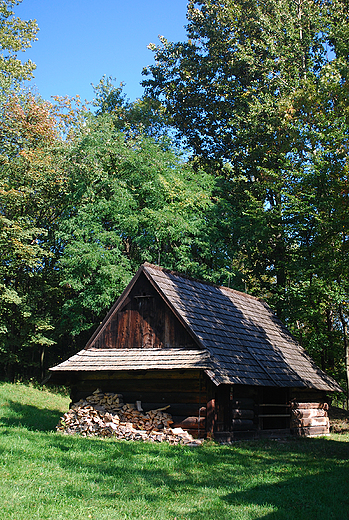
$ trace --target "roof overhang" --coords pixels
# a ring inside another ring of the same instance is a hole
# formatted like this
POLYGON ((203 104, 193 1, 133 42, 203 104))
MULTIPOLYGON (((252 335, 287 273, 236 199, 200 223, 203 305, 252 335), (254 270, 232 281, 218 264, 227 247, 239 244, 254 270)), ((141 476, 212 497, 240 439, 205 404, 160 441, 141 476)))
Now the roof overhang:
POLYGON ((152 348, 112 349, 95 349, 84 349, 62 363, 49 369, 53 373, 62 372, 68 373, 86 371, 90 372, 109 371, 155 370, 192 369, 206 369, 210 367, 208 351, 191 349, 152 348))

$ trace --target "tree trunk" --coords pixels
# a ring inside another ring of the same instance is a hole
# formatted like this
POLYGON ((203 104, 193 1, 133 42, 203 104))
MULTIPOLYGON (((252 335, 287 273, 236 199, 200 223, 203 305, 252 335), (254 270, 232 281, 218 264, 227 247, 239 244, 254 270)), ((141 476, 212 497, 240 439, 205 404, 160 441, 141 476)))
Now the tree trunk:
POLYGON ((40 359, 41 379, 41 381, 43 381, 45 373, 44 366, 45 347, 43 344, 40 359))
POLYGON ((346 389, 346 407, 348 411, 349 409, 349 347, 347 333, 347 323, 344 316, 342 304, 340 304, 339 307, 339 312, 340 320, 342 324, 343 332, 343 336, 345 351, 345 366, 346 384, 347 388, 346 389))

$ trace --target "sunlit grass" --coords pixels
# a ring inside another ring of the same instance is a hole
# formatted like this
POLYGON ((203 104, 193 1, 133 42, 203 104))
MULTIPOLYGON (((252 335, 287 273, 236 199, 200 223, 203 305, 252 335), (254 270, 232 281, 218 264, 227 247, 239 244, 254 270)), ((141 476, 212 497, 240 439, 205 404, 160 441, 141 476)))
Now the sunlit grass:
POLYGON ((135 442, 125 442, 106 439, 71 437, 55 433, 54 428, 60 415, 68 408, 69 398, 23 385, 0 384, 0 488, 1 498, 0 519, 26 520, 31 519, 92 519, 207 520, 250 520, 265 519, 310 520, 349 519, 349 436, 334 435, 329 438, 276 441, 242 442, 227 447, 209 443, 197 448, 135 442))

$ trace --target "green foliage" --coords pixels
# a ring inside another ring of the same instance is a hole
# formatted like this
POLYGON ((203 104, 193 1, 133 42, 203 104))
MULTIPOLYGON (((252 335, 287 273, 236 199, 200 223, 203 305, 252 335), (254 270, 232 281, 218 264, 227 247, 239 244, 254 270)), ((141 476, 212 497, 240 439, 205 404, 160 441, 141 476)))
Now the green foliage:
POLYGON ((44 366, 53 364, 84 344, 92 328, 98 324, 111 305, 127 284, 141 263, 148 260, 176 269, 193 273, 200 270, 200 260, 193 258, 192 251, 200 249, 206 242, 205 223, 211 204, 212 177, 184 163, 166 138, 155 140, 139 130, 121 132, 117 123, 119 116, 112 110, 96 115, 88 114, 68 99, 57 99, 54 105, 25 94, 9 96, 0 119, 0 131, 3 137, 0 149, 2 167, 0 177, 0 244, 4 252, 0 264, 0 363, 8 377, 44 374, 44 366))
POLYGON ((163 137, 167 132, 167 127, 165 124, 164 112, 162 104, 158 101, 150 97, 145 96, 132 102, 129 101, 123 91, 124 84, 122 82, 118 88, 114 84, 115 79, 110 77, 103 76, 97 86, 93 85, 95 96, 92 105, 96 107, 96 115, 107 114, 112 115, 114 127, 124 132, 127 137, 133 137, 141 135, 147 135, 156 138, 163 137))
POLYGON ((57 98, 53 104, 8 89, 32 73, 33 63, 21 64, 14 55, 28 47, 38 31, 35 21, 23 22, 13 16, 14 1, 0 1, 0 36, 2 68, 0 87, 4 92, 0 122, 0 248, 0 364, 11 378, 15 367, 25 374, 41 365, 42 372, 47 351, 49 365, 81 347, 142 262, 149 261, 203 279, 234 287, 266 298, 319 364, 349 385, 348 308, 348 136, 348 28, 347 1, 233 0, 202 0, 188 2, 188 41, 172 43, 162 38, 159 46, 149 45, 155 52, 155 65, 145 69, 146 96, 131 103, 112 78, 103 77, 95 88, 94 113, 87 115, 79 99, 57 98), (174 132, 191 153, 182 156, 169 139, 174 132))
POLYGON ((211 177, 202 171, 196 172, 188 165, 183 163, 166 142, 157 144, 152 138, 142 135, 126 139, 124 134, 115 128, 113 114, 105 113, 87 120, 67 159, 69 171, 71 200, 69 210, 60 222, 60 236, 64 247, 59 264, 62 274, 62 284, 69 289, 70 295, 64 306, 64 313, 72 323, 72 330, 75 335, 90 327, 100 319, 127 284, 141 263, 149 261, 180 270, 188 270, 188 264, 192 263, 191 252, 199 237, 203 237, 206 211, 210 206, 211 177))
POLYGON ((52 333, 55 323, 55 315, 58 311, 57 304, 61 296, 58 272, 54 269, 56 253, 60 246, 56 243, 54 233, 56 221, 62 210, 66 193, 64 175, 59 167, 63 144, 59 137, 54 118, 50 113, 50 105, 30 96, 13 96, 8 97, 0 122, 0 132, 3 138, 0 147, 1 154, 0 187, 0 246, 2 252, 0 266, 0 362, 9 377, 13 377, 13 366, 20 366, 23 374, 40 365, 45 349, 55 343, 52 333))
POLYGON ((347 383, 349 387, 349 357, 343 360, 343 340, 347 345, 346 326, 348 315, 348 216, 347 198, 348 192, 348 57, 346 44, 349 31, 346 2, 270 0, 261 3, 254 0, 202 0, 188 3, 187 42, 172 43, 161 37, 160 45, 150 45, 155 54, 155 64, 144 70, 146 93, 163 103, 168 120, 180 138, 219 180, 216 184, 215 227, 220 238, 219 253, 226 258, 226 269, 241 273, 233 278, 233 284, 239 289, 243 283, 249 292, 266 298, 322 366, 343 379, 346 365, 347 383))
POLYGON ((188 144, 194 148, 196 154, 211 158, 230 161, 239 172, 259 177, 275 167, 275 163, 289 146, 285 127, 282 123, 292 106, 289 98, 291 93, 300 86, 307 74, 313 74, 326 58, 319 34, 321 17, 318 3, 312 1, 301 3, 271 0, 261 3, 254 0, 203 0, 196 2, 190 1, 188 5, 187 43, 172 43, 161 37, 161 46, 150 45, 155 54, 155 65, 144 69, 144 74, 151 77, 143 81, 147 93, 162 101, 173 125, 188 144))
POLYGON ((24 21, 17 17, 12 10, 14 6, 19 4, 23 0, 1 0, 0 4, 0 100, 13 87, 24 80, 32 78, 36 65, 28 59, 24 64, 17 56, 18 52, 23 51, 31 46, 31 42, 37 40, 36 35, 39 29, 35 20, 24 21))

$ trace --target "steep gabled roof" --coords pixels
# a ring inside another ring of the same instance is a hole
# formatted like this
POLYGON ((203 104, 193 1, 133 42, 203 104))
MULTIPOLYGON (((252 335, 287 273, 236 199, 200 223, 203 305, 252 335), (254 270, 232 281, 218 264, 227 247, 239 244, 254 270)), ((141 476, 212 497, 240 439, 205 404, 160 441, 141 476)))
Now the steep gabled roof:
POLYGON ((145 365, 149 368, 203 368, 215 383, 289 387, 302 387, 330 391, 342 390, 335 381, 320 370, 265 303, 251 296, 234 290, 197 281, 150 264, 144 264, 94 334, 84 350, 52 370, 57 371, 79 370, 100 369, 109 365, 109 370, 144 369, 145 365), (194 339, 199 351, 180 349, 142 349, 142 355, 138 359, 134 349, 109 349, 108 353, 91 347, 115 311, 120 308, 138 279, 142 272, 194 339), (103 365, 100 356, 109 356, 108 362, 103 365), (87 369, 86 361, 89 356, 90 365, 87 369), (177 361, 172 357, 178 353, 177 361), (148 358, 148 364, 143 361, 148 358))

